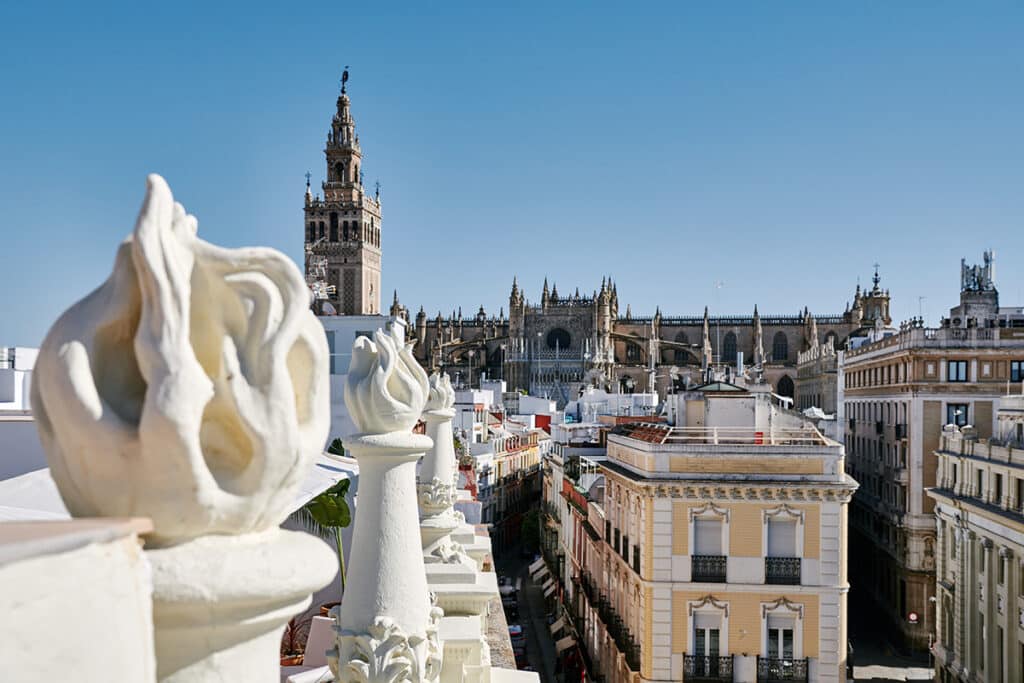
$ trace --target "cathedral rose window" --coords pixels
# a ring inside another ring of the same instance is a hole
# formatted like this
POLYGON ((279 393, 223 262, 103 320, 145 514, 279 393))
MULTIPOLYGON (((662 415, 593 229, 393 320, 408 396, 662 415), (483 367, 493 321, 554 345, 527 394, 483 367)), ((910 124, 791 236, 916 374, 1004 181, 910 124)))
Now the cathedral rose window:
POLYGON ((551 349, 569 349, 571 342, 571 337, 567 330, 560 328, 550 330, 546 338, 547 346, 551 349))

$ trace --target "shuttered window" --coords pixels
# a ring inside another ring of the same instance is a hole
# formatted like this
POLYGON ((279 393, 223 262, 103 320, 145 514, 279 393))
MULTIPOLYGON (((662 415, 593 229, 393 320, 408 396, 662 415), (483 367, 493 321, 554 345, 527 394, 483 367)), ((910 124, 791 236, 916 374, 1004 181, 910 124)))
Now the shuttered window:
POLYGON ((796 520, 769 520, 768 525, 768 549, 767 556, 772 557, 796 557, 796 520))
POLYGON ((721 540, 722 524, 722 520, 709 520, 697 519, 694 526, 695 530, 695 555, 716 556, 722 555, 722 545, 721 540))

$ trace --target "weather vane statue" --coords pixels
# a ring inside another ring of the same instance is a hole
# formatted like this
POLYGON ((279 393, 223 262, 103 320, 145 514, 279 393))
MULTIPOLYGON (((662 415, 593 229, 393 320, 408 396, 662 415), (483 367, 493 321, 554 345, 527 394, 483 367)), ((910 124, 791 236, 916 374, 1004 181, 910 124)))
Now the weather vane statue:
POLYGON ((346 93, 346 85, 349 78, 348 66, 347 64, 344 68, 341 80, 341 93, 344 94, 346 93))

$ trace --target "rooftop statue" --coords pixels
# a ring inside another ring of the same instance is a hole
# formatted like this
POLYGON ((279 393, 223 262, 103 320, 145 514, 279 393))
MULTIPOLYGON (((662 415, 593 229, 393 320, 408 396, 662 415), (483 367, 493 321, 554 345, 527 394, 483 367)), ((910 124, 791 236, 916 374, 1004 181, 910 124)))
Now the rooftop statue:
POLYGON ((70 307, 49 330, 35 365, 32 405, 53 478, 74 517, 149 517, 155 530, 145 541, 153 578, 153 615, 158 679, 165 683, 202 683, 227 680, 278 681, 276 655, 284 622, 309 604, 311 592, 329 582, 336 565, 327 545, 307 534, 280 530, 315 455, 323 449, 330 423, 328 353, 324 331, 309 309, 309 292, 297 267, 286 256, 267 248, 224 249, 197 238, 197 220, 176 203, 165 180, 152 174, 134 231, 118 248, 112 274, 99 288, 70 307))
POLYGON ((372 338, 357 338, 344 388, 345 402, 358 433, 345 437, 346 448, 356 457, 360 468, 359 499, 352 544, 359 551, 353 555, 348 574, 346 594, 339 609, 336 645, 327 657, 338 683, 395 683, 399 681, 421 682, 434 680, 440 675, 442 654, 437 632, 441 611, 431 604, 421 551, 416 492, 416 463, 433 444, 429 437, 411 432, 420 418, 430 394, 427 374, 411 354, 412 344, 405 345, 401 324, 393 324, 389 331, 377 330, 372 338))
POLYGON ((134 231, 118 248, 112 274, 100 287, 68 309, 51 328, 41 348, 34 376, 32 403, 54 479, 73 516, 149 516, 155 524, 154 543, 167 544, 208 533, 242 533, 275 527, 283 521, 312 457, 322 449, 329 427, 328 350, 323 330, 307 306, 309 292, 297 267, 285 255, 268 248, 224 249, 197 238, 197 220, 176 203, 162 177, 149 176, 147 194, 134 231))

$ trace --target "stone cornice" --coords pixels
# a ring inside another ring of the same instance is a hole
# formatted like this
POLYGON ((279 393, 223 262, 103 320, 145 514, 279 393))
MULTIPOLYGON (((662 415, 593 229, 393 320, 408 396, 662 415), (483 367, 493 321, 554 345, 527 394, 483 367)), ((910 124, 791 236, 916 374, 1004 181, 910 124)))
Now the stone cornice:
POLYGON ((777 482, 731 482, 719 485, 706 484, 649 482, 630 482, 648 490, 656 498, 667 498, 706 501, 729 501, 812 502, 828 502, 849 503, 856 486, 848 484, 828 484, 824 485, 792 484, 777 482))

